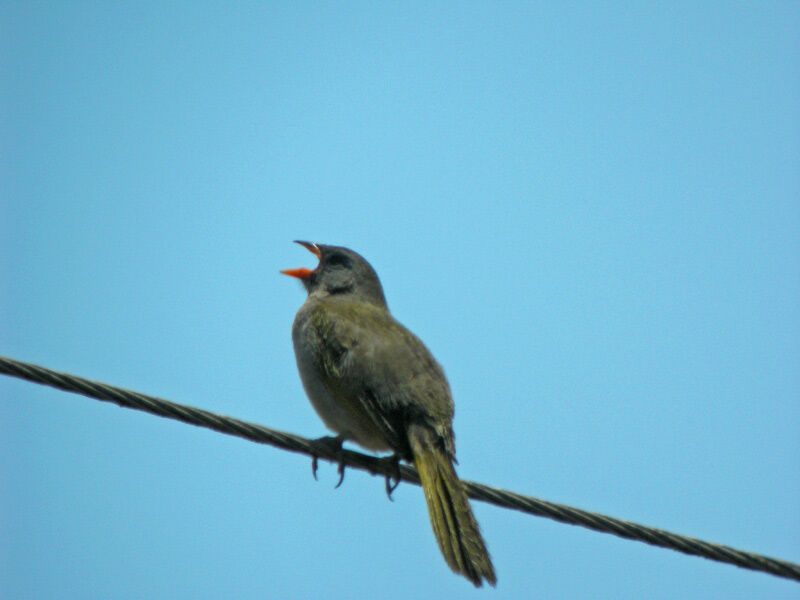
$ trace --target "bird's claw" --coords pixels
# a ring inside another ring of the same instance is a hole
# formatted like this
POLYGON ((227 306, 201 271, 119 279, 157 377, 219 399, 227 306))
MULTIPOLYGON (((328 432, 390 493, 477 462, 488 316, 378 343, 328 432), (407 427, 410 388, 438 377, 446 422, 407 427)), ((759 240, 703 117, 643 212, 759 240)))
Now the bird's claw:
MULTIPOLYGON (((344 438, 340 436, 324 436, 315 440, 315 443, 328 447, 332 453, 337 455, 338 459, 338 466, 339 480, 335 487, 338 488, 342 483, 344 479, 345 466, 342 446, 344 438)), ((318 454, 312 454, 312 474, 315 480, 317 480, 318 458, 318 454)))
POLYGON ((340 457, 340 461, 338 466, 337 471, 339 475, 339 479, 337 483, 334 488, 335 489, 339 488, 343 482, 345 473, 345 465, 342 457, 340 457))
MULTIPOLYGON (((346 464, 345 463, 342 445, 344 440, 343 436, 325 436, 315 440, 316 445, 326 446, 329 451, 337 456, 338 460, 338 466, 337 471, 339 478, 334 489, 340 488, 344 480, 346 464)), ((400 455, 396 453, 392 455, 380 459, 388 464, 390 470, 385 476, 385 488, 387 496, 393 502, 392 494, 397 488, 402 480, 400 469, 400 455)), ((318 481, 317 475, 318 463, 319 456, 313 452, 311 465, 313 478, 318 481)))
POLYGON ((387 461, 392 470, 392 472, 385 475, 385 481, 387 497, 391 501, 393 501, 392 494, 394 490, 398 487, 401 481, 401 476, 399 463, 400 459, 399 454, 394 454, 382 460, 387 461), (391 483, 393 479, 395 483, 391 483))

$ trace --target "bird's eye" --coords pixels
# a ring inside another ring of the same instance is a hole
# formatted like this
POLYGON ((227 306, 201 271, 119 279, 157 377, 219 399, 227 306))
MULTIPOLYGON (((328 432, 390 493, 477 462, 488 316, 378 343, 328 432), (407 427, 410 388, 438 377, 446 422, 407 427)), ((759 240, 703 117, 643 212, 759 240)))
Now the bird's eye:
POLYGON ((341 254, 334 254, 329 257, 327 262, 329 266, 345 266, 349 265, 349 259, 345 256, 341 254))

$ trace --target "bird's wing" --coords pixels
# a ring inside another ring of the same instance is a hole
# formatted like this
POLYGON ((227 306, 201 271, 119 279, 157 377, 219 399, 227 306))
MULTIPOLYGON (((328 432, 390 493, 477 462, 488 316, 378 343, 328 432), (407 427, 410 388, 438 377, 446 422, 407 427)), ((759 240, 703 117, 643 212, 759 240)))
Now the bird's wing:
POLYGON ((326 384, 354 413, 355 418, 363 419, 367 415, 384 440, 396 451, 408 457, 410 451, 406 435, 408 424, 412 422, 431 425, 443 438, 445 444, 451 452, 452 438, 451 424, 453 408, 449 387, 441 368, 420 340, 395 320, 383 309, 362 304, 330 302, 319 308, 312 317, 312 322, 319 338, 323 356, 320 364, 326 384))

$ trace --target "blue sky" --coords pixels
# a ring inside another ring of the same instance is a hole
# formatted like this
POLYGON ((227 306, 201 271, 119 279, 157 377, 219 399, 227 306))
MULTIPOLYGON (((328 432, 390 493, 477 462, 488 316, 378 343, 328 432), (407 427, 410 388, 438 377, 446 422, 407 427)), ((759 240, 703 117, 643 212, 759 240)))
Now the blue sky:
MULTIPOLYGON (((424 339, 446 370, 454 392, 459 473, 466 478, 765 554, 800 562, 800 45, 800 5, 789 2, 697 3, 171 3, 3 3, 0 7, 0 354, 313 437, 326 433, 299 386, 289 328, 305 293, 279 269, 315 265, 293 238, 346 245, 365 255, 380 274, 393 314, 424 339)), ((12 598, 465 598, 491 595, 496 598, 797 598, 798 584, 474 502, 497 571, 498 589, 478 591, 450 572, 437 551, 419 488, 403 484, 388 503, 382 481, 353 470, 335 491, 335 466, 323 465, 315 483, 306 458, 5 377, 0 378, 0 596, 12 598)))

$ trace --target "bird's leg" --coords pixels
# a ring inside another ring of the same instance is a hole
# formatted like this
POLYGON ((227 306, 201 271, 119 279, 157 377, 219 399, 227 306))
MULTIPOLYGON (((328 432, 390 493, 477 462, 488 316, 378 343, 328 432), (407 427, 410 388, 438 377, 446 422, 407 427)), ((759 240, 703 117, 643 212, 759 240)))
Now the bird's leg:
POLYGON ((390 473, 385 475, 386 493, 390 501, 393 501, 392 494, 394 490, 398 487, 401 481, 400 464, 400 454, 395 453, 390 456, 382 458, 381 460, 387 463, 391 469, 390 473), (394 478, 394 484, 391 483, 394 478))
MULTIPOLYGON (((342 450, 342 445, 344 440, 344 436, 324 436, 313 441, 320 446, 327 446, 330 451, 338 457, 338 471, 340 478, 336 486, 337 489, 343 481, 345 465, 342 450)), ((317 479, 318 456, 315 452, 312 456, 312 473, 316 481, 317 479)))

